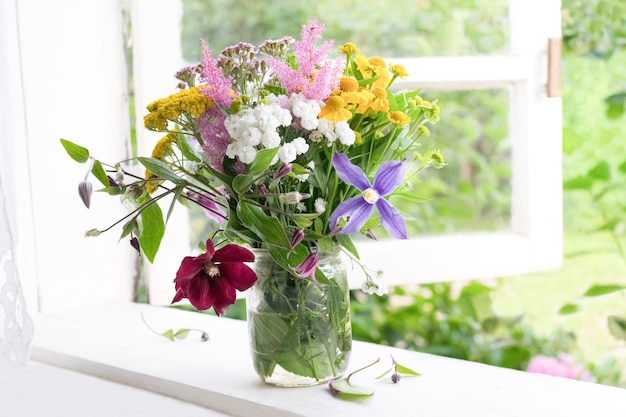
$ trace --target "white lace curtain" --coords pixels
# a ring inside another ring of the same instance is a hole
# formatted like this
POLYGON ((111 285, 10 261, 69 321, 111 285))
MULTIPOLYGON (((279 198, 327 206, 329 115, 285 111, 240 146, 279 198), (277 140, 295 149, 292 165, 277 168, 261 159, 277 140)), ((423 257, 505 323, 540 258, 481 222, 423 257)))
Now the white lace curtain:
POLYGON ((26 365, 33 336, 33 323, 27 311, 25 299, 20 282, 18 269, 16 265, 16 246, 14 228, 15 223, 10 214, 13 210, 9 209, 8 205, 13 200, 8 196, 3 183, 6 177, 0 174, 0 354, 11 361, 21 365, 26 365))
POLYGON ((18 46, 19 42, 17 23, 17 1, 0 1, 0 62, 4 63, 0 67, 0 361, 8 360, 24 366, 28 361, 33 334, 33 322, 27 311, 23 288, 20 282, 20 269, 18 265, 18 213, 25 208, 19 206, 16 164, 21 164, 21 159, 16 162, 15 143, 23 144, 25 134, 25 123, 21 85, 21 72, 18 46))

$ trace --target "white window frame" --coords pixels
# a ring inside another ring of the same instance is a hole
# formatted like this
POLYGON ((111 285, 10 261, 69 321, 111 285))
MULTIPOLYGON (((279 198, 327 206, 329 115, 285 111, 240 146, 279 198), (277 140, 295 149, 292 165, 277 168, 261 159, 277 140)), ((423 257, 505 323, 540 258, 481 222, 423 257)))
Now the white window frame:
MULTIPOLYGON (((560 0, 542 2, 541 10, 525 0, 510 0, 510 51, 507 55, 487 56, 435 57, 400 59, 393 62, 403 63, 411 76, 404 81, 405 85, 415 88, 452 89, 505 88, 509 90, 509 128, 512 147, 511 221, 509 229, 496 232, 464 233, 413 238, 407 241, 361 242, 357 244, 363 262, 370 268, 383 271, 388 285, 479 279, 516 275, 558 269, 562 259, 561 97, 547 97, 549 39, 560 38, 560 0)), ((170 7, 169 12, 159 12, 149 3, 133 1, 133 35, 136 54, 135 69, 140 74, 150 71, 152 76, 138 85, 135 102, 144 104, 171 91, 162 91, 172 73, 171 65, 154 72, 157 63, 163 62, 163 51, 176 47, 171 41, 179 36, 180 29, 171 12, 178 0, 159 0, 170 7), (168 41, 167 48, 154 48, 168 41)), ((166 255, 160 254, 156 264, 148 267, 151 303, 166 304, 171 298, 171 270, 185 254, 185 214, 181 213, 175 221, 179 226, 176 234, 169 232, 166 255)), ((147 152, 155 142, 154 135, 143 132, 138 136, 147 152)), ((356 268, 349 282, 354 289, 360 287, 362 277, 356 268)), ((143 114, 137 113, 137 125, 141 125, 143 114)), ((180 56, 176 56, 170 62, 181 62, 180 56)))
MULTIPOLYGON (((131 303, 131 278, 137 268, 124 243, 118 245, 115 231, 87 241, 81 236, 86 229, 104 227, 121 212, 116 200, 96 194, 89 214, 78 199, 76 186, 87 168, 71 162, 57 141, 61 136, 87 146, 100 159, 115 161, 127 153, 127 85, 122 40, 121 1, 101 0, 12 0, 0 2, 0 56, 7 65, 0 65, 0 100, 0 139, 14 146, 1 146, 0 165, 10 166, 16 180, 8 195, 15 198, 9 206, 17 212, 17 262, 30 311, 35 320, 34 359, 141 388, 236 415, 270 412, 277 415, 311 415, 309 411, 354 413, 354 403, 332 400, 322 388, 301 393, 252 384, 252 366, 240 357, 247 354, 244 323, 176 310, 131 303), (209 326, 215 344, 167 344, 147 331, 139 317, 142 311, 158 329, 209 326), (204 369, 218 370, 216 377, 204 369)), ((385 258, 388 278, 396 274, 398 283, 486 277, 556 268, 561 259, 560 99, 545 97, 547 38, 559 36, 559 0, 543 1, 540 14, 527 1, 511 0, 511 14, 515 16, 511 29, 512 56, 503 57, 422 58, 405 62, 410 73, 420 73, 419 86, 459 88, 510 86, 513 135, 513 218, 510 232, 435 237, 377 245, 377 258, 385 258)), ((591 399, 589 404, 623 404, 623 395, 614 389, 559 379, 538 378, 514 371, 356 342, 355 366, 392 352, 399 361, 408 358, 432 376, 420 386, 422 409, 454 415, 464 411, 495 415, 553 415, 551 404, 538 413, 542 401, 526 401, 529 397, 553 404, 555 391, 572 411, 581 409, 571 399, 591 399), (453 402, 441 400, 451 385, 458 398, 453 402)), ((377 386, 383 393, 362 409, 364 415, 384 415, 390 403, 414 411, 414 386, 405 382, 398 389, 390 383, 377 386)), ((176 57, 164 56, 171 48, 160 43, 160 50, 140 47, 134 69, 157 73, 165 64, 177 70, 176 57)), ((145 101, 169 93, 167 82, 173 70, 163 68, 163 75, 155 76, 154 86, 166 89, 151 93, 145 80, 136 79, 137 109, 144 108, 145 101)), ((142 10, 176 13, 176 0, 129 0, 135 19, 144 18, 142 10)), ((141 46, 148 30, 134 20, 135 39, 141 46)), ((171 297, 171 271, 166 270, 163 280, 171 297)), ((375 259, 368 246, 361 247, 364 258, 375 259)), ((90 399, 77 394, 71 406, 90 399)), ((32 390, 32 384, 25 384, 17 397, 32 390)), ((51 384, 63 383, 50 375, 51 384)), ((158 255, 168 257, 168 247, 158 255)), ((67 409, 67 402, 55 405, 67 409)), ((164 42, 172 40, 163 32, 164 42)), ((177 266, 179 254, 172 257, 177 266)))

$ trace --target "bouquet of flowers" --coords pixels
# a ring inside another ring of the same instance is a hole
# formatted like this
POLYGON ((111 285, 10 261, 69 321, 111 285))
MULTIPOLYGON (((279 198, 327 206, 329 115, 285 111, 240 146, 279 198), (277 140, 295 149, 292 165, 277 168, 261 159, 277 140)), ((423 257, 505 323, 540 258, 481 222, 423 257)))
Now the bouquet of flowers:
MULTIPOLYGON (((333 41, 319 43, 324 27, 314 20, 303 26, 300 41, 289 37, 266 41, 258 47, 243 42, 227 48, 216 58, 203 42, 203 58, 198 64, 182 69, 175 75, 179 83, 176 93, 149 103, 144 121, 147 129, 164 133, 150 156, 134 158, 145 168, 145 174, 131 173, 127 163, 105 164, 91 157, 87 149, 66 140, 61 140, 68 153, 78 162, 91 162, 90 170, 108 193, 132 201, 135 209, 124 218, 122 237, 131 237, 131 242, 150 262, 154 259, 167 224, 158 202, 171 196, 170 212, 176 202, 199 205, 215 222, 211 236, 201 244, 204 254, 184 258, 176 275, 174 302, 187 298, 199 311, 213 308, 219 316, 235 301, 236 291, 246 290, 256 282, 256 273, 244 263, 255 260, 250 248, 265 248, 275 263, 291 275, 323 285, 330 282, 318 266, 320 254, 338 247, 358 262, 359 255, 350 235, 359 233, 375 240, 375 230, 380 224, 394 239, 408 238, 404 218, 388 200, 391 195, 411 196, 410 179, 427 166, 441 167, 446 163, 438 150, 418 151, 420 138, 429 134, 428 123, 437 123, 440 110, 437 102, 424 100, 417 91, 392 91, 394 80, 408 75, 403 65, 389 65, 380 57, 367 57, 351 42, 338 47, 338 58, 329 58, 333 41)), ((366 278, 363 287, 368 293, 384 293, 385 285, 364 267, 366 278)), ((88 206, 93 186, 86 180, 79 185, 79 193, 88 206)), ((103 232, 95 229, 86 233, 92 237, 103 232)))

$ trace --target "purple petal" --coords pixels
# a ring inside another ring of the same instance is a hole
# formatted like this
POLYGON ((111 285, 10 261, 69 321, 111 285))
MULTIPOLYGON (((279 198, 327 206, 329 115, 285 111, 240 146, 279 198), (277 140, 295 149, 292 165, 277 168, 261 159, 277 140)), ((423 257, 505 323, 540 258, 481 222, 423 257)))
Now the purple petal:
POLYGON ((331 215, 329 220, 331 231, 336 228, 339 218, 344 217, 350 217, 347 223, 340 233, 347 234, 353 233, 359 230, 371 215, 373 209, 373 205, 366 202, 363 197, 359 195, 343 202, 339 204, 335 210, 331 215))
POLYGON ((405 180, 406 168, 405 160, 402 161, 389 161, 382 164, 376 174, 375 173, 373 188, 378 192, 381 197, 389 195, 405 180))
POLYGON ((355 165, 351 163, 346 155, 339 153, 335 153, 332 159, 332 163, 340 179, 347 183, 356 187, 361 191, 363 191, 371 187, 370 181, 361 169, 355 165))
POLYGON ((398 239, 407 239, 407 234, 405 222, 404 220, 396 208, 391 205, 387 200, 381 198, 376 203, 376 207, 380 214, 380 221, 382 226, 394 237, 398 239))

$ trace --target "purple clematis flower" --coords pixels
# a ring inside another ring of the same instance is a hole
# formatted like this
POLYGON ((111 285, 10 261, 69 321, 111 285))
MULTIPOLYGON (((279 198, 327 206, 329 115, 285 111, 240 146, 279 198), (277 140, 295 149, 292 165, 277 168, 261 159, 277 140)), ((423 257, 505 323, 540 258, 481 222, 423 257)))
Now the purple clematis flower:
POLYGON ((381 225, 394 237, 400 239, 407 239, 406 224, 396 208, 383 198, 393 192, 404 180, 406 170, 405 161, 389 161, 382 164, 374 177, 373 186, 362 170, 350 162, 346 155, 339 153, 334 153, 332 161, 333 165, 340 179, 349 184, 359 189, 362 193, 339 204, 329 218, 331 230, 335 229, 340 217, 349 217, 348 221, 344 227, 339 233, 349 234, 360 230, 370 216, 375 205, 379 213, 381 225))

